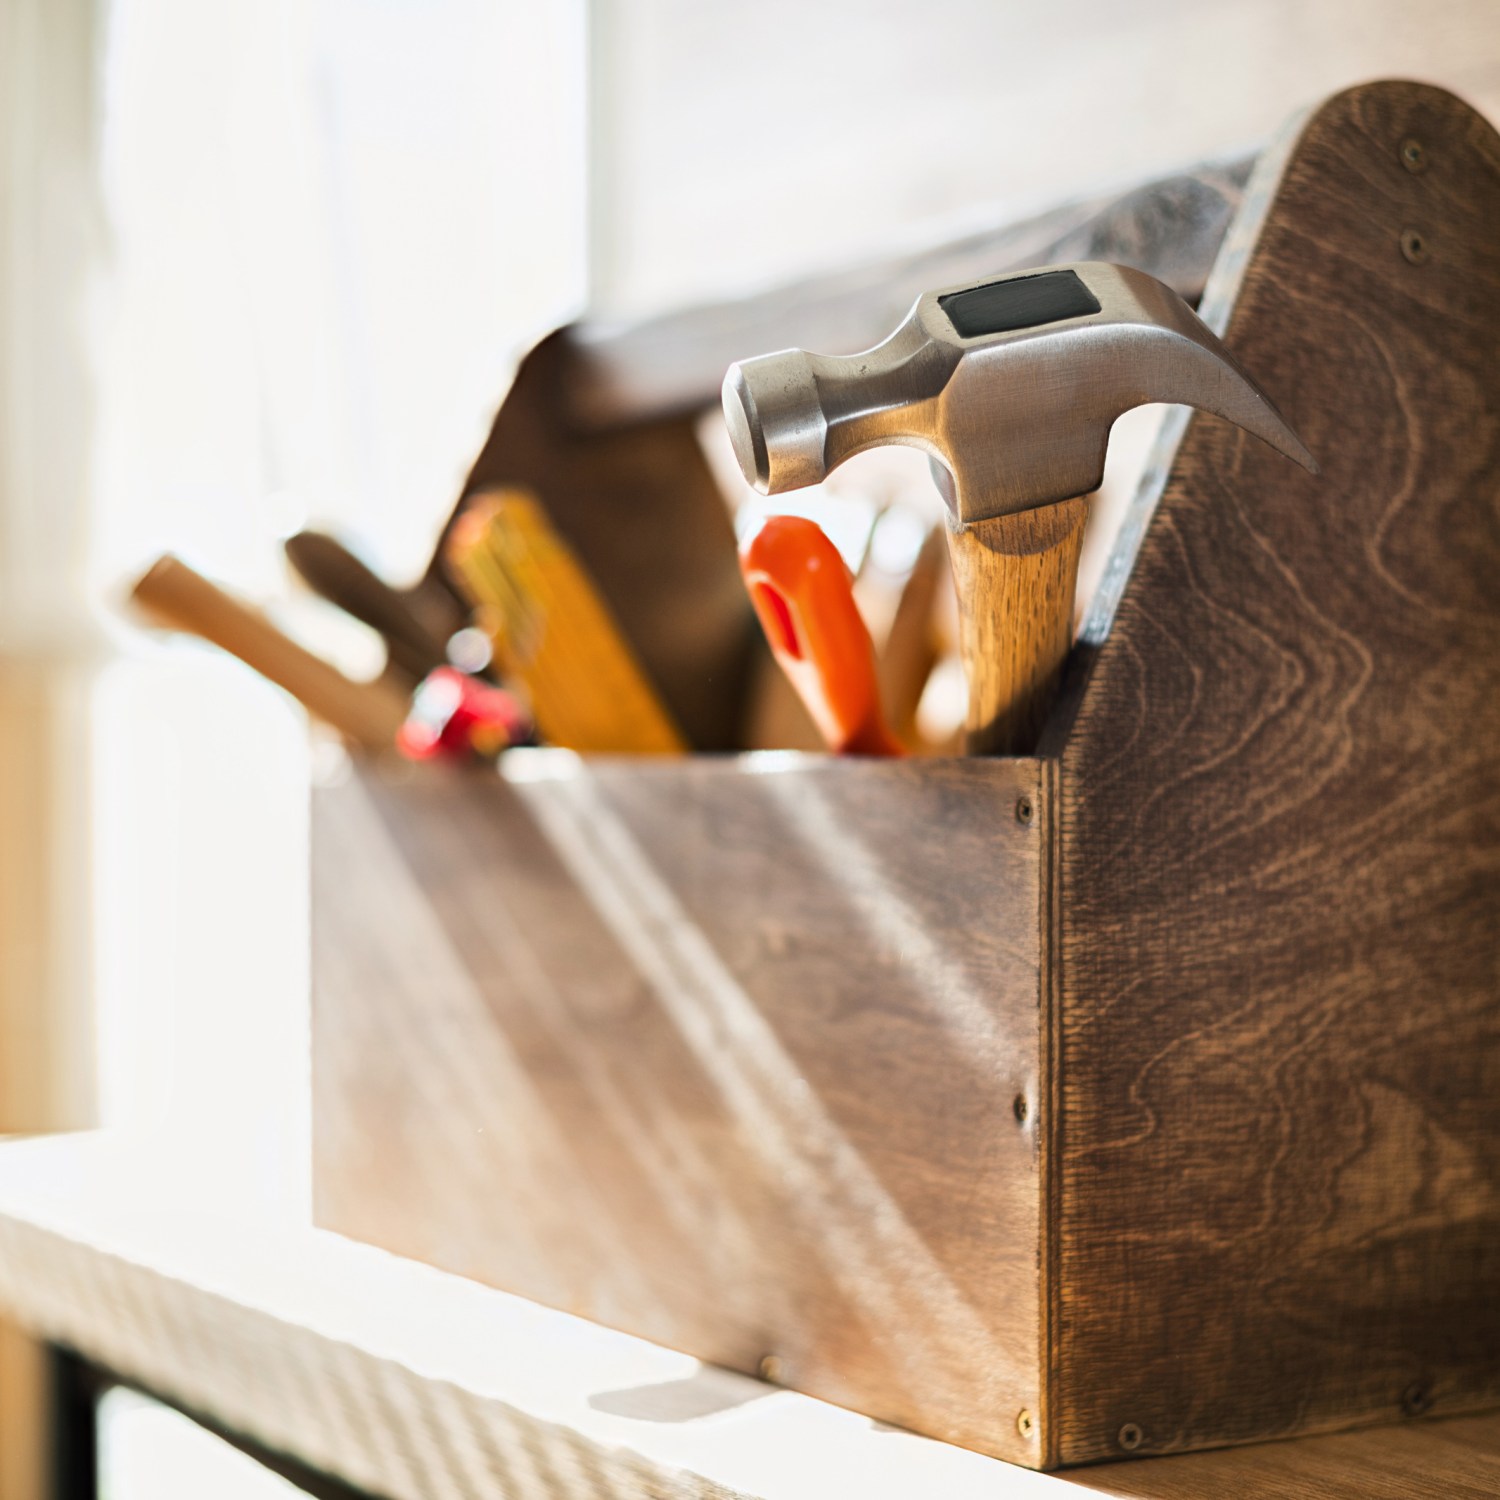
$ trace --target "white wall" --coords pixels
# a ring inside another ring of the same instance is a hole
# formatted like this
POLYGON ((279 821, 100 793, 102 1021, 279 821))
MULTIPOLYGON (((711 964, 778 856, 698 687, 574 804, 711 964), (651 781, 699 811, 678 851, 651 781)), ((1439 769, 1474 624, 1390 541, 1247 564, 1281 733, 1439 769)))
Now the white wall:
POLYGON ((520 346, 575 310, 584 293, 584 0, 94 0, 104 14, 104 187, 113 239, 93 546, 96 579, 104 585, 166 546, 185 551, 205 570, 260 594, 276 589, 285 575, 276 538, 311 520, 336 526, 397 577, 418 574, 485 433, 520 346))
MULTIPOLYGON (((122 625, 116 605, 125 585, 159 550, 176 549, 239 590, 264 597, 286 587, 279 537, 309 519, 341 528, 396 578, 421 572, 523 343, 577 310, 585 286, 585 0, 0 0, 0 1131, 83 1125, 94 1108, 90 1026, 103 1035, 99 1090, 107 1119, 194 1143, 180 1122, 207 1107, 250 1122, 269 1092, 256 1060, 297 1059, 305 1027, 306 754, 302 726, 279 695, 229 659, 187 646, 156 646, 122 625), (238 910, 287 938, 256 943, 231 935, 238 910), (216 848, 227 858, 221 876, 204 881, 216 848), (106 633, 126 655, 109 661, 106 633)), ((278 1142, 295 1138, 295 1079, 266 1106, 278 1142)))
POLYGON ((849 260, 929 222, 984 210, 1005 216, 1261 142, 1295 110, 1346 84, 1384 76, 1409 76, 1445 84, 1500 120, 1500 7, 1495 0, 1072 0, 1062 5, 1011 0, 593 0, 593 277, 596 303, 620 311, 645 310, 849 260))

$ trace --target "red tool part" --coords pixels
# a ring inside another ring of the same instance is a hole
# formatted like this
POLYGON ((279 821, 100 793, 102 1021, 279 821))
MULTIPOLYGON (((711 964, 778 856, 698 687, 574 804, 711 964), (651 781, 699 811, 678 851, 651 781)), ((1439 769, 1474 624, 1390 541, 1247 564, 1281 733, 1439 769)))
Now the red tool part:
POLYGON ((408 716, 396 739, 398 749, 411 760, 492 758, 512 745, 534 743, 535 728, 511 693, 489 685, 447 666, 431 671, 416 691, 408 716))
POLYGON ((740 566, 750 597, 774 654, 832 751, 856 755, 899 756, 905 752, 884 721, 879 699, 874 647, 853 595, 851 575, 836 548, 815 522, 798 516, 774 516, 740 547, 740 566))

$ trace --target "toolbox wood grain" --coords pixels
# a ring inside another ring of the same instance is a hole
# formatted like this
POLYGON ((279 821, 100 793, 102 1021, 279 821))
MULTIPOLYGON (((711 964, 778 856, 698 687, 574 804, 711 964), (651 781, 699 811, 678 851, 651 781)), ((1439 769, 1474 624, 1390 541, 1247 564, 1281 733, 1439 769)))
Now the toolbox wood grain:
POLYGON ((1205 298, 1205 317, 1227 320, 1225 341, 1265 382, 1324 467, 1312 480, 1218 421, 1193 420, 1178 450, 1107 638, 1077 663, 1075 721, 1058 727, 1061 747, 1058 1010, 1061 1088, 1054 1309, 1059 1457, 1070 1463, 1120 1453, 1122 1428, 1142 1452, 1195 1447, 1500 1399, 1500 493, 1500 139, 1452 95, 1411 84, 1356 89, 1328 103, 1265 169, 1205 298), (1416 228, 1431 250, 1418 264, 1403 255, 1402 234, 1416 228))
POLYGON ((540 751, 507 761, 518 779, 366 776, 317 800, 316 962, 318 1221, 688 1351, 1035 1464, 1035 1439, 1016 1418, 1038 1409, 1040 1361, 1040 1188, 1034 1120, 1039 1076, 1043 805, 1036 762, 696 762, 643 766, 540 751))
POLYGON ((507 758, 504 780, 358 774, 315 802, 315 1107, 317 1210, 323 1224, 746 1370, 901 1424, 1037 1467, 1210 1446, 1500 1403, 1500 375, 1500 140, 1465 105, 1434 88, 1381 83, 1336 96, 1263 162, 1205 298, 1205 315, 1279 403, 1324 467, 1314 480, 1217 419, 1178 423, 1126 527, 1035 759, 858 763, 794 756, 630 764, 543 753, 507 758))

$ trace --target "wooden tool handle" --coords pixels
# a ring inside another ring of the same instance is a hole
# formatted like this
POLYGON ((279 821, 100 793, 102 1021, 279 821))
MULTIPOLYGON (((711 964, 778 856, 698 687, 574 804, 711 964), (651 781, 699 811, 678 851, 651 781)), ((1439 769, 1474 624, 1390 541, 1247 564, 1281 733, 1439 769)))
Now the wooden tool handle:
POLYGON ((969 687, 967 739, 970 754, 1024 754, 1032 751, 1041 732, 1071 641, 1075 586, 1088 500, 1080 497, 1050 506, 949 529, 949 546, 960 603, 961 652, 969 687))
POLYGON ((135 586, 131 597, 162 625, 200 636, 232 654, 293 695, 311 713, 332 726, 352 742, 374 751, 390 750, 406 715, 406 703, 400 695, 375 684, 355 682, 287 637, 260 612, 238 600, 176 558, 168 554, 157 561, 135 586))
POLYGON ((430 672, 447 664, 445 644, 415 615, 407 600, 332 536, 314 531, 304 531, 289 538, 283 546, 295 569, 315 592, 380 633, 386 640, 391 659, 404 671, 420 680, 430 672))
POLYGON ((879 696, 896 738, 910 746, 920 740, 916 723, 919 704, 939 655, 933 618, 941 590, 948 583, 942 526, 934 525, 923 542, 902 590, 878 658, 879 696))
POLYGON ((680 754, 688 747, 613 614, 569 544, 558 533, 537 498, 524 490, 502 489, 474 499, 449 532, 443 548, 447 563, 472 604, 488 613, 496 658, 506 676, 525 687, 539 732, 549 743, 587 753, 680 754))

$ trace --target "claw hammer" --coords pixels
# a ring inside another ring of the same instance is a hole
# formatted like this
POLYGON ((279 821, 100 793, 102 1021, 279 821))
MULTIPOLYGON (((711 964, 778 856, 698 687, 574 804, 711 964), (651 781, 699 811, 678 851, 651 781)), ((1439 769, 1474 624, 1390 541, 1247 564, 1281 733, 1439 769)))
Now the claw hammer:
POLYGON ((1071 643, 1073 603, 1088 495, 1102 480, 1110 427, 1121 412, 1150 402, 1183 403, 1232 421, 1313 473, 1317 464, 1268 397, 1177 294, 1149 274, 1110 263, 1077 263, 926 293, 891 337, 865 353, 836 358, 790 349, 733 364, 724 380, 723 403, 734 450, 748 482, 765 495, 815 484, 845 460, 869 448, 893 442, 925 450, 948 507, 949 544, 961 608, 961 650, 969 683, 968 742, 971 753, 1027 753, 1035 747, 1071 643))

